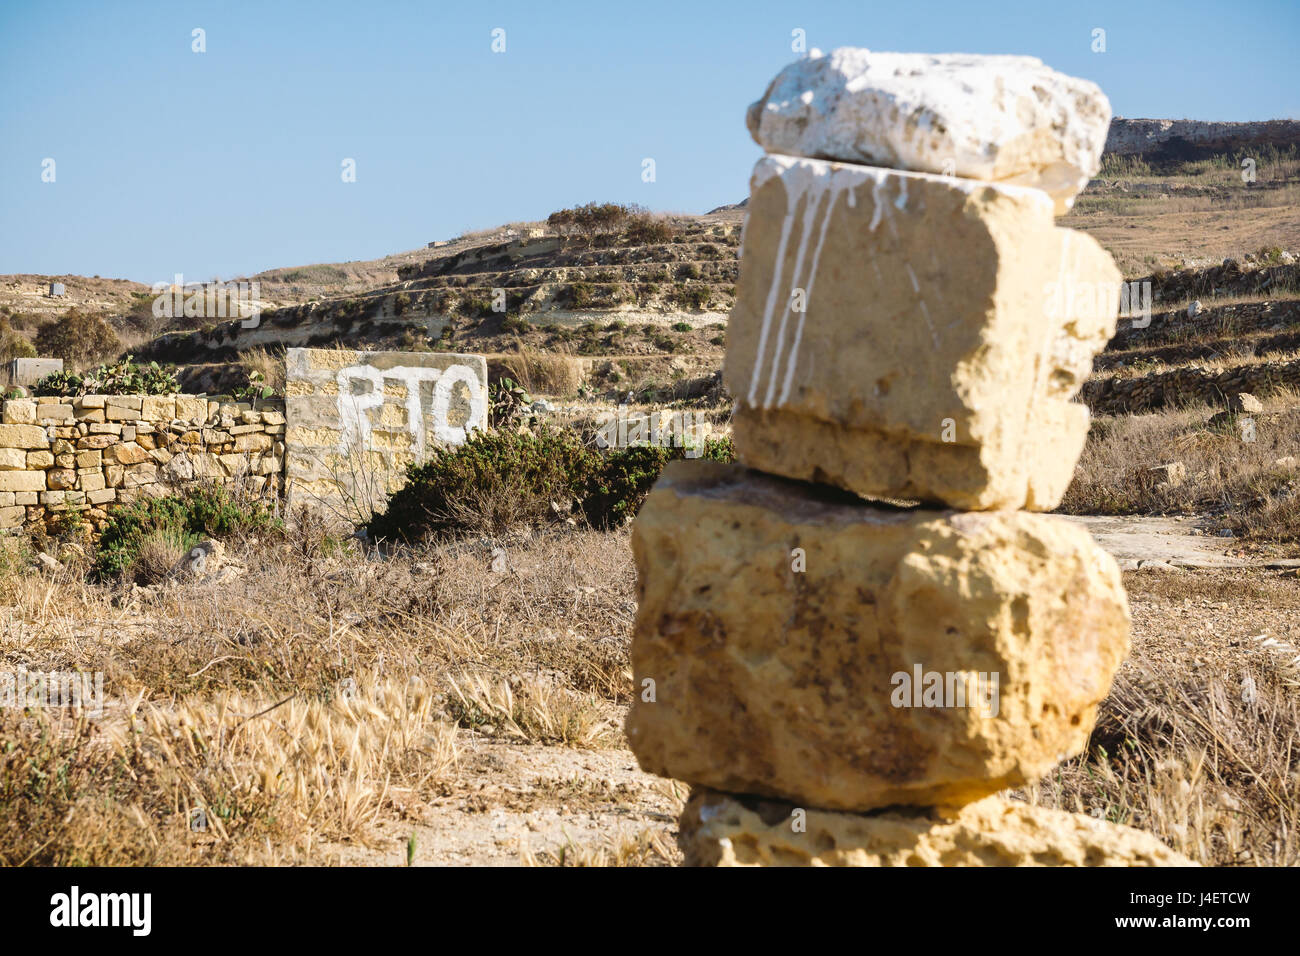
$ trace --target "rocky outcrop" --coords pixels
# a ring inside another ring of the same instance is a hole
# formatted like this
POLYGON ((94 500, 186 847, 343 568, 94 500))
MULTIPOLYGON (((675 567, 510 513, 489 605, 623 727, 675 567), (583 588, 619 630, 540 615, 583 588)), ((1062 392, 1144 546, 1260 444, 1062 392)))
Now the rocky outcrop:
POLYGON ((1300 120, 1275 120, 1255 122, 1213 122, 1190 120, 1148 119, 1130 119, 1115 117, 1111 122, 1105 141, 1105 152, 1123 155, 1154 153, 1183 154, 1180 158, 1193 158, 1197 152, 1213 153, 1258 144, 1285 146, 1300 143, 1300 120))

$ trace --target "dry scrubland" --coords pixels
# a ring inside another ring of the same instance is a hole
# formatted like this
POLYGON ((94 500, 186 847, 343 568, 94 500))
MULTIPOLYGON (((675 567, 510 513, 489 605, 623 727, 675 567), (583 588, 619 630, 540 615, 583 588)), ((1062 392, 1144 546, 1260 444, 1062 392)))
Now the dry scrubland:
MULTIPOLYGON (((636 586, 625 532, 547 529, 508 540, 506 568, 491 572, 493 542, 473 540, 376 556, 308 525, 294 532, 228 541, 226 573, 141 588, 88 584, 71 551, 58 572, 10 571, 0 586, 3 658, 32 670, 102 670, 111 697, 102 721, 46 712, 0 712, 6 748, 0 756, 0 855, 6 864, 311 863, 414 863, 661 864, 677 862, 673 822, 688 788, 640 774, 622 741, 621 720, 631 690, 627 654, 636 586), (188 827, 193 807, 207 808, 208 830, 188 827)), ((1297 641, 1300 597, 1293 580, 1257 572, 1143 573, 1125 575, 1135 616, 1134 648, 1102 710, 1090 751, 1018 797, 1141 827, 1206 864, 1300 864, 1297 674, 1287 652, 1256 638, 1297 641)))
MULTIPOLYGON (((530 531, 378 551, 306 521, 289 532, 266 530, 225 538, 226 564, 207 576, 169 574, 188 541, 151 537, 132 571, 146 587, 88 576, 93 553, 73 535, 36 542, 61 562, 44 566, 20 546, 0 555, 0 658, 7 669, 103 671, 109 703, 100 721, 53 711, 0 711, 0 864, 250 863, 660 865, 681 862, 673 832, 688 788, 641 773, 621 734, 632 683, 627 654, 637 595, 627 533, 553 524, 530 531), (205 809, 207 829, 190 828, 192 809, 205 809)), ((1141 827, 1202 864, 1300 865, 1300 669, 1300 578, 1265 570, 1142 571, 1124 574, 1134 617, 1133 649, 1102 706, 1089 751, 1014 797, 1141 827)), ((369 263, 276 270, 258 277, 287 316, 310 298, 337 296, 320 310, 358 344, 496 352, 491 371, 560 401, 556 419, 581 426, 628 392, 652 406, 699 409, 724 432, 730 404, 717 383, 726 327, 705 313, 675 312, 698 290, 709 309, 729 308, 740 210, 730 208, 682 227, 672 243, 566 247, 553 261, 517 264, 457 257, 510 240, 501 230, 369 263), (485 314, 481 291, 500 282, 560 311, 579 301, 596 312, 564 325, 485 314), (396 269, 406 269, 432 304, 453 303, 448 329, 434 342, 399 326, 396 269), (361 301, 395 324, 368 325, 361 301)), ((1300 537, 1300 395, 1283 388, 1260 393, 1254 442, 1241 441, 1239 418, 1211 421, 1224 402, 1174 399, 1157 408, 1098 414, 1061 510, 1084 514, 1197 514, 1235 535, 1243 550, 1293 554, 1300 537)), ((1112 251, 1129 279, 1258 252, 1257 262, 1300 247, 1295 151, 1260 163, 1258 184, 1244 188, 1235 156, 1157 168, 1114 157, 1063 223, 1092 233, 1112 251)), ((1207 298, 1209 326, 1180 319, 1191 296, 1172 295, 1149 334, 1128 336, 1099 357, 1094 378, 1140 379, 1195 365, 1216 371, 1296 359, 1294 289, 1207 298)), ((182 361, 230 361, 231 381, 282 384, 283 363, 275 345, 261 342, 224 359, 204 353, 182 361)), ((0 288, 19 335, 32 335, 54 316, 33 294, 40 276, 0 288)), ((140 289, 66 276, 80 308, 140 308, 140 289)), ((145 331, 118 322, 121 342, 145 331)))

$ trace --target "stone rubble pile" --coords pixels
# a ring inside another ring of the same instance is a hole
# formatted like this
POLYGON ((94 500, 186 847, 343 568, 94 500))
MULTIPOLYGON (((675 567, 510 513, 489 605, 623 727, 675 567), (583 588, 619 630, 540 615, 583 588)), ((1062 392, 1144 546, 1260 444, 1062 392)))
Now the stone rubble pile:
POLYGON ((1100 90, 1021 57, 915 56, 848 49, 803 60, 784 70, 749 113, 749 126, 769 154, 755 168, 724 375, 737 404, 733 425, 739 464, 680 461, 668 467, 637 518, 633 538, 640 597, 632 651, 635 693, 626 733, 643 769, 692 784, 679 835, 687 863, 711 865, 1170 865, 1188 862, 1148 834, 1081 815, 1013 803, 997 793, 1030 783, 1085 747, 1099 705, 1128 649, 1129 613, 1117 566, 1083 530, 1046 514, 1065 491, 1088 429, 1088 411, 1071 400, 1115 326, 1120 278, 1109 256, 1089 237, 1056 227, 1052 219, 1095 172, 1111 112, 1100 90))

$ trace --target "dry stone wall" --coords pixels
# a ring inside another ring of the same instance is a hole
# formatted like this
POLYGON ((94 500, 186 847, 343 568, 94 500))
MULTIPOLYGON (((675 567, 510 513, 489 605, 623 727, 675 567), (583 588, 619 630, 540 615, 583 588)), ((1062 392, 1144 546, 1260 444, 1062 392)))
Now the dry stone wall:
POLYGON ((288 497, 289 506, 325 504, 342 516, 363 521, 404 481, 407 466, 428 456, 434 448, 459 445, 488 421, 487 365, 483 356, 440 353, 361 352, 333 349, 289 349, 287 357, 287 398, 253 404, 199 395, 88 395, 75 398, 41 397, 3 401, 0 412, 0 530, 34 529, 75 511, 98 533, 108 518, 110 506, 143 496, 169 494, 192 482, 237 483, 256 496, 288 497))
POLYGON ((193 481, 238 482, 256 495, 276 495, 282 491, 285 421, 282 402, 251 404, 187 395, 88 395, 77 397, 4 400, 0 418, 0 529, 34 528, 68 512, 78 512, 97 532, 107 519, 110 505, 132 501, 143 495, 160 495, 193 481))
POLYGON ((1102 378, 1089 380, 1083 387, 1080 398, 1096 414, 1122 415, 1193 403, 1222 404, 1233 395, 1243 392, 1267 396, 1284 389, 1300 389, 1300 359, 1287 362, 1244 365, 1221 370, 1188 367, 1132 378, 1102 378))

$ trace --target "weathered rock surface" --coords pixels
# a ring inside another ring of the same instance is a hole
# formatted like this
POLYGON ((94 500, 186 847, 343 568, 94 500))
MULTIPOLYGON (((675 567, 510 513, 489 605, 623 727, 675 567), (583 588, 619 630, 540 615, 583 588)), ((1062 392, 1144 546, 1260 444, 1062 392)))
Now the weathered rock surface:
POLYGON ((680 819, 679 840, 688 866, 1110 866, 1140 867, 1197 865, 1144 831, 1097 820, 1087 815, 1037 807, 992 796, 960 808, 895 808, 868 815, 806 809, 797 831, 795 805, 758 798, 728 795, 696 788, 680 819))
POLYGON ((768 156, 755 169, 735 308, 729 321, 725 381, 738 401, 733 434, 741 461, 769 473, 839 485, 863 495, 926 500, 972 510, 1015 507, 1048 511, 1060 501, 1087 436, 1088 409, 1070 400, 1091 370, 1092 357, 1114 333, 1121 278, 1110 257, 1091 237, 1054 226, 1050 206, 1037 190, 783 156, 768 156))
POLYGON ((1117 117, 1112 120, 1104 150, 1121 155, 1127 155, 1157 152, 1168 143, 1178 148, 1178 152, 1185 154, 1188 145, 1195 145, 1210 150, 1226 151, 1230 149, 1267 144, 1282 146, 1300 144, 1300 120, 1276 120, 1252 122, 1214 122, 1187 120, 1124 118, 1117 117))
POLYGON ((753 137, 766 151, 983 180, 1008 181, 1040 188, 1052 196, 1057 213, 1064 213, 1097 170, 1112 118, 1110 103, 1097 85, 1053 71, 1036 58, 1021 56, 886 53, 846 47, 791 63, 774 79, 761 99, 749 107, 747 124, 753 137))
POLYGON ((637 695, 626 722, 629 743, 645 771, 725 791, 781 797, 828 809, 863 810, 895 804, 962 803, 1035 779, 1064 758, 1081 751, 1128 643, 1129 617, 1117 567, 1084 530, 1061 519, 1021 512, 965 513, 876 508, 831 490, 775 479, 735 466, 697 461, 670 464, 639 514, 632 532, 640 595, 631 654, 637 695))

